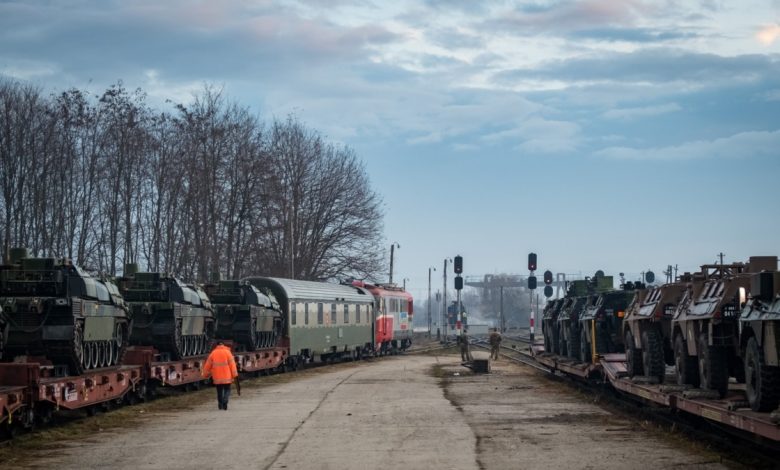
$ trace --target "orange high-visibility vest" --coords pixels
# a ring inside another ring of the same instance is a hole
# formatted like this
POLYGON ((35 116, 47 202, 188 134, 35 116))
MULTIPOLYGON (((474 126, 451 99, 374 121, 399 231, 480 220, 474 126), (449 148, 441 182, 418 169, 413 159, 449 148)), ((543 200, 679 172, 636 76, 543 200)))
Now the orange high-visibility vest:
POLYGON ((218 345, 210 354, 202 370, 202 376, 204 379, 210 376, 215 384, 230 384, 238 374, 236 364, 232 353, 230 349, 223 345, 218 345))

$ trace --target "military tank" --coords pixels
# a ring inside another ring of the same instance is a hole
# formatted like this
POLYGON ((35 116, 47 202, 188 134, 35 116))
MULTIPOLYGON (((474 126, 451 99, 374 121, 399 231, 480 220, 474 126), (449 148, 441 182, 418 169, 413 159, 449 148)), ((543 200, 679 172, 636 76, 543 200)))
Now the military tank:
POLYGON ((204 287, 210 298, 215 310, 217 321, 216 336, 221 339, 229 339, 242 346, 248 351, 252 351, 275 346, 281 333, 282 323, 279 307, 267 296, 246 281, 230 280, 221 280, 204 287))
POLYGON ((176 360, 191 356, 197 356, 208 352, 215 333, 215 318, 210 300, 204 291, 196 285, 184 283, 172 275, 156 272, 137 272, 136 264, 128 264, 125 269, 124 277, 119 279, 120 291, 128 304, 133 325, 130 343, 134 345, 153 346, 160 352, 169 354, 172 359, 176 360))
POLYGON ((66 259, 27 257, 27 249, 12 249, 8 262, 0 267, 0 303, 2 307, 3 342, 2 351, 4 361, 20 355, 43 355, 55 365, 67 366, 69 373, 79 374, 86 370, 118 364, 126 347, 129 333, 129 320, 127 307, 116 285, 108 279, 94 277, 66 259))

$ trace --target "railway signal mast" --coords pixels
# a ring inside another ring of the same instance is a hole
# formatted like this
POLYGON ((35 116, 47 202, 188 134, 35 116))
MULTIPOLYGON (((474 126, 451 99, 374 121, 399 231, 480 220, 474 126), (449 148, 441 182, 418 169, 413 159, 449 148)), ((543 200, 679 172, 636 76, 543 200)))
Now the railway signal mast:
POLYGON ((457 312, 457 327, 459 336, 463 331, 463 311, 461 301, 461 291, 463 288, 463 279, 461 275, 463 271, 463 260, 462 256, 458 255, 454 257, 454 271, 456 275, 455 280, 455 287, 457 294, 457 300, 456 304, 457 312))
POLYGON ((530 299, 530 338, 532 345, 534 340, 534 329, 535 313, 533 309, 533 303, 534 293, 537 285, 537 281, 534 273, 537 268, 537 254, 532 252, 528 254, 528 269, 530 272, 528 279, 528 289, 531 290, 530 299))

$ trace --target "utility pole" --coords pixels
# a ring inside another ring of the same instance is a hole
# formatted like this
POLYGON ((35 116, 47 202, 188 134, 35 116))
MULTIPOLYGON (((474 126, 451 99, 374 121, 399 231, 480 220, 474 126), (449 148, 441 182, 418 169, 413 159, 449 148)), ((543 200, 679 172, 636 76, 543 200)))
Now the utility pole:
POLYGON ((724 263, 724 253, 720 252, 718 255, 718 258, 719 256, 721 267, 724 263))
POLYGON ((431 274, 432 270, 435 271, 435 268, 429 266, 428 271, 428 336, 430 339, 432 327, 431 310, 431 274))
POLYGON ((444 258, 443 283, 443 316, 444 320, 443 324, 444 330, 444 335, 445 343, 447 340, 448 321, 447 314, 447 266, 448 258, 444 258))
POLYGON ((499 326, 500 330, 502 333, 506 331, 505 325, 504 310, 503 296, 504 290, 504 285, 500 286, 500 311, 499 326))
POLYGON ((389 281, 390 284, 394 283, 393 282, 393 272, 394 254, 394 250, 397 246, 400 250, 400 244, 396 243, 398 242, 393 242, 391 245, 390 260, 389 281))

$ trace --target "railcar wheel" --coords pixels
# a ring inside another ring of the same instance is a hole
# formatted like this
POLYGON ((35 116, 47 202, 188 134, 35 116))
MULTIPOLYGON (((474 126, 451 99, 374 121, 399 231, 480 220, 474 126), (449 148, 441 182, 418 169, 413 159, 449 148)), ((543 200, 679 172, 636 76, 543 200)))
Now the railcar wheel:
POLYGON ((725 397, 728 390, 728 368, 726 352, 725 348, 708 345, 708 337, 706 333, 701 333, 699 337, 698 348, 698 361, 700 381, 701 388, 710 390, 714 390, 718 392, 721 398, 725 397))
POLYGON ((660 383, 663 383, 665 374, 665 368, 663 347, 663 343, 658 330, 654 329, 647 329, 641 334, 642 354, 642 365, 646 375, 650 377, 656 377, 660 383))
POLYGON ((627 370, 630 377, 638 376, 643 374, 643 367, 642 362, 640 359, 641 355, 641 351, 636 348, 634 337, 630 330, 627 330, 625 334, 625 345, 627 370))
POLYGON ((771 411, 777 408, 780 403, 780 368, 766 365, 762 348, 759 347, 755 337, 751 337, 748 341, 745 356, 744 367, 746 379, 746 394, 751 407, 755 411, 771 411))
POLYGON ((676 373, 677 385, 690 385, 695 387, 699 387, 699 379, 698 362, 696 357, 688 355, 686 342, 680 333, 675 338, 674 346, 676 373))

